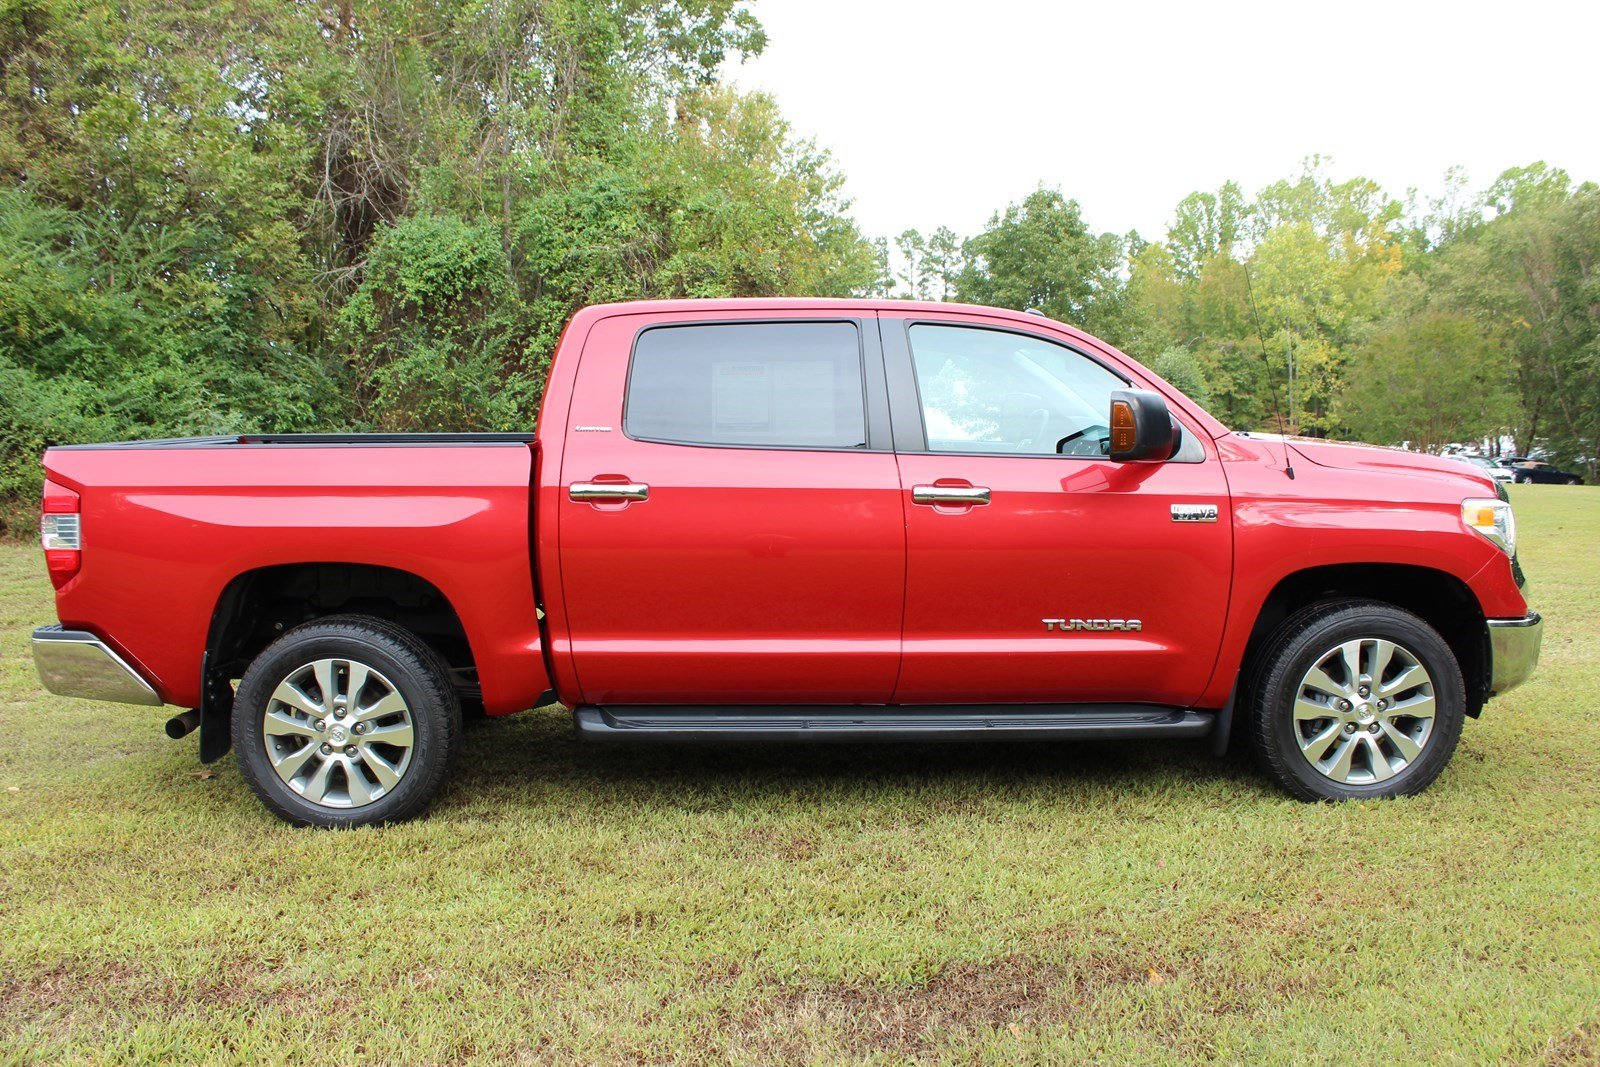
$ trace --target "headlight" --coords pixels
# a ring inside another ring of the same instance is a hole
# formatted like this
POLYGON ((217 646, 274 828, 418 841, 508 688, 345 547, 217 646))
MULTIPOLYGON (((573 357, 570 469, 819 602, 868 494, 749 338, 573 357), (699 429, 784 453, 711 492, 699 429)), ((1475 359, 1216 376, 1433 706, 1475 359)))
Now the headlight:
POLYGON ((1463 501, 1461 505, 1461 517, 1464 525, 1482 535, 1497 545, 1509 556, 1515 555, 1516 526, 1510 503, 1496 499, 1472 498, 1463 501))

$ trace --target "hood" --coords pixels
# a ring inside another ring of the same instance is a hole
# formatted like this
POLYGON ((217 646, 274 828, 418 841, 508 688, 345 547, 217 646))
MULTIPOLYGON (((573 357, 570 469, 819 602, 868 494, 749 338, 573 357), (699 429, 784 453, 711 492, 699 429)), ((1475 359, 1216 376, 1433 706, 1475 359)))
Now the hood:
POLYGON ((1288 446, 1295 454, 1307 461, 1320 466, 1352 470, 1362 470, 1448 479, 1486 485, 1493 491, 1494 482, 1487 472, 1475 469, 1455 459, 1406 451, 1396 448, 1299 437, 1285 438, 1288 446))

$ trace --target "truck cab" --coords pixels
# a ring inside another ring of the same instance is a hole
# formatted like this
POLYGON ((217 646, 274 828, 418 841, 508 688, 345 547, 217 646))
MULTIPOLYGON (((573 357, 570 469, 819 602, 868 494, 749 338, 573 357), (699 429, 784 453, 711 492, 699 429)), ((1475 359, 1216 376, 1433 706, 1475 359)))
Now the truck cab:
POLYGON ((425 807, 454 749, 463 708, 498 716, 559 698, 584 739, 639 742, 943 740, 1197 737, 1221 751, 1236 733, 1287 791, 1306 799, 1390 796, 1424 789, 1447 763, 1465 719, 1532 672, 1542 624, 1524 600, 1510 502, 1487 474, 1447 460, 1389 450, 1233 432, 1127 355, 1061 322, 999 309, 891 301, 729 300, 612 304, 580 310, 562 335, 533 435, 275 436, 57 448, 46 454, 45 536, 63 625, 35 636, 41 674, 55 692, 185 706, 170 733, 201 725, 203 758, 236 749, 247 778, 276 813, 297 822, 334 826, 403 818, 425 807))

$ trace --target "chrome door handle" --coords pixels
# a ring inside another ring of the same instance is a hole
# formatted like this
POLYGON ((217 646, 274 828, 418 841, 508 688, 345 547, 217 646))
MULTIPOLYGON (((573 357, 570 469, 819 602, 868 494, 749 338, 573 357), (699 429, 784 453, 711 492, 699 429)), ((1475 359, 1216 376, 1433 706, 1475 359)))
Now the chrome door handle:
POLYGON ((956 506, 981 505, 990 503, 991 491, 988 487, 962 486, 919 485, 912 488, 912 500, 914 504, 956 506))
POLYGON ((646 501, 650 492, 648 485, 637 483, 575 482, 569 488, 569 499, 576 502, 646 501))

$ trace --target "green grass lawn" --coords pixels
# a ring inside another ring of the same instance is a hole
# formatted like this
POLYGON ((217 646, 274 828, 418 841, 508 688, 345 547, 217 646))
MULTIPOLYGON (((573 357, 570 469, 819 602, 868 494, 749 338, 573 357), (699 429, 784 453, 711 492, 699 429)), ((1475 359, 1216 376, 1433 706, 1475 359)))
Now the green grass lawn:
POLYGON ((396 828, 342 832, 291 830, 265 813, 229 760, 202 774, 193 738, 172 743, 159 730, 168 712, 57 699, 39 691, 27 646, 28 629, 55 616, 37 551, 0 545, 0 1062, 123 1061, 388 1063, 843 1062, 1240 1061, 1278 1063, 1600 1063, 1600 490, 1537 486, 1513 488, 1534 603, 1548 618, 1537 678, 1470 721, 1454 763, 1426 795, 1402 801, 1312 807, 1286 799, 1249 768, 1211 760, 1199 744, 1031 745, 682 750, 581 747, 557 708, 474 728, 452 781, 428 818, 396 828))

